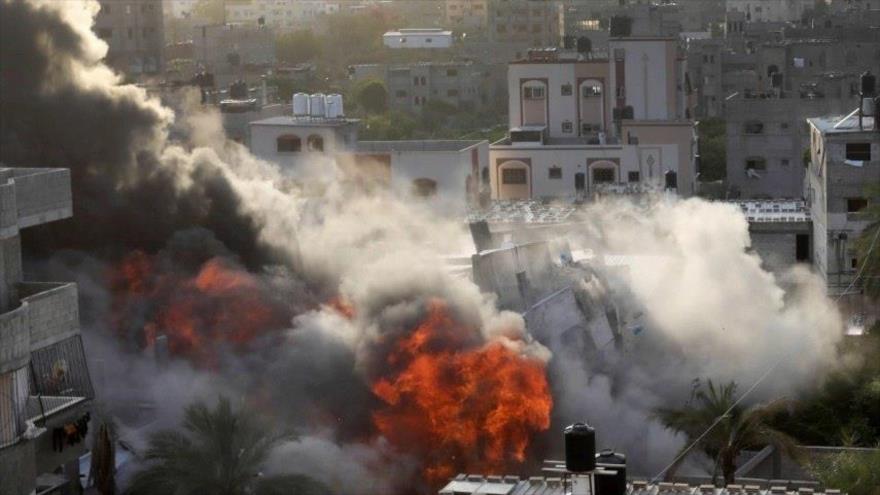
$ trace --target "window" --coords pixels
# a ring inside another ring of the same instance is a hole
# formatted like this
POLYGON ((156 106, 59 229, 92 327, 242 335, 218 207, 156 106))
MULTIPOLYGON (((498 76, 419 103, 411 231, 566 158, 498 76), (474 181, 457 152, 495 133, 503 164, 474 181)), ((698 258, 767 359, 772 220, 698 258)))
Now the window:
POLYGON ((851 142, 846 144, 846 160, 865 161, 871 161, 871 147, 870 143, 863 143, 851 142))
POLYGON ((523 94, 525 99, 544 99, 544 87, 525 87, 523 90, 523 94))
POLYGON ((525 168, 507 168, 502 170, 502 184, 509 184, 513 185, 522 184, 527 184, 527 172, 525 168))
POLYGON ((665 174, 665 189, 677 189, 677 173, 673 171, 667 171, 665 174))
POLYGON ((310 135, 307 139, 307 147, 308 151, 317 151, 319 152, 324 151, 324 141, 322 136, 316 135, 310 135))
POLYGON ((276 142, 277 152, 297 152, 301 151, 301 141, 299 137, 294 135, 284 135, 277 138, 276 142))
POLYGON ((101 4, 101 7, 100 12, 104 14, 110 14, 111 12, 111 5, 101 4))
POLYGON ((127 31, 128 39, 132 39, 133 37, 133 30, 132 28, 128 28, 127 31))
POLYGON ((787 122, 784 122, 780 123, 780 128, 784 130, 788 129, 789 128, 789 124, 787 122))
POLYGON ((414 86, 418 86, 419 84, 419 77, 415 76, 414 78, 413 76, 413 84, 414 86))
POLYGON ((572 133, 573 131, 573 125, 571 121, 566 121, 562 122, 562 132, 565 133, 572 133))
POLYGON ((431 179, 425 178, 418 178, 413 181, 412 192, 414 196, 421 197, 429 197, 436 194, 437 186, 437 182, 431 179))
POLYGON ((555 166, 553 166, 548 169, 548 178, 551 179, 562 179, 562 171, 561 167, 555 166))
POLYGON ((764 124, 759 121, 747 121, 744 125, 744 130, 745 134, 762 134, 764 129, 764 124))
POLYGON ((598 167, 592 169, 592 180, 594 184, 613 183, 615 179, 614 168, 598 167))
POLYGON ((581 123, 581 133, 584 135, 590 135, 595 134, 601 131, 601 127, 597 124, 585 123, 581 123))
POLYGON ((628 172, 628 182, 632 183, 636 183, 640 181, 640 172, 638 171, 632 171, 628 172))
POLYGON ((425 41, 425 43, 432 43, 432 38, 426 38, 425 41))
POLYGON ((780 161, 780 165, 783 167, 788 167, 790 163, 791 162, 787 159, 781 159, 780 161))
POLYGON ((858 259, 856 258, 852 258, 851 261, 851 268, 853 269, 857 269, 858 267, 858 259))
POLYGON ((399 98, 403 98, 407 97, 408 94, 407 91, 403 90, 398 90, 395 92, 395 96, 399 98))
POLYGON ((601 86, 597 84, 589 84, 591 85, 586 85, 582 87, 582 96, 586 98, 590 97, 594 97, 601 96, 602 92, 601 86))
POLYGON ((571 96, 573 92, 573 90, 572 85, 567 83, 568 84, 563 84, 560 91, 562 96, 571 96))
POLYGON ((447 96, 450 97, 455 97, 459 95, 459 91, 456 89, 451 89, 447 90, 447 96))
POLYGON ((751 157, 746 160, 745 170, 750 170, 762 170, 760 171, 766 170, 766 160, 762 157, 751 157))
POLYGON ((859 197, 853 198, 847 198, 847 213, 857 213, 867 208, 867 199, 859 197))
POLYGON ((455 69, 448 69, 446 72, 447 77, 455 77, 458 75, 458 71, 455 69))
POLYGON ((98 35, 101 39, 108 40, 112 39, 112 29, 110 28, 100 28, 96 31, 98 35))

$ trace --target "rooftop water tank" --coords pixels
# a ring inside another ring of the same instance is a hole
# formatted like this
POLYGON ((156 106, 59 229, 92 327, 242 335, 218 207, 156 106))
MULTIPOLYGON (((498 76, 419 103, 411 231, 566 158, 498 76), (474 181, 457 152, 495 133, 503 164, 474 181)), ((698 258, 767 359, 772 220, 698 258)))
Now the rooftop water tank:
POLYGON ((326 116, 329 118, 341 118, 344 116, 343 101, 342 95, 338 94, 330 94, 325 97, 326 111, 326 116))
POLYGON ((605 474, 596 476, 596 495, 626 495, 626 455, 617 453, 610 449, 606 449, 596 455, 596 465, 608 471, 613 471, 615 474, 605 474))
POLYGON ((325 117, 325 95, 321 93, 311 94, 309 98, 310 103, 309 107, 309 115, 314 118, 321 118, 325 117))
POLYGON ((295 93, 292 98, 293 115, 297 117, 304 117, 309 115, 309 95, 305 93, 295 93))
POLYGON ((596 441, 595 430, 587 424, 581 423, 575 423, 565 428, 564 433, 565 455, 566 469, 571 472, 586 472, 595 470, 596 464, 596 441))

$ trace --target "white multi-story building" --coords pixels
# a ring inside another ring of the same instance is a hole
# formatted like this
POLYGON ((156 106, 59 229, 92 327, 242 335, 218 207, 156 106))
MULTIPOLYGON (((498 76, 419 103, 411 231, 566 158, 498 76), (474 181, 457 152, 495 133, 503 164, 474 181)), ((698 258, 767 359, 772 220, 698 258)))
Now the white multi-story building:
POLYGON ((489 0, 445 0, 445 18, 448 25, 463 29, 485 29, 488 23, 488 18, 489 0))
POLYGON ((546 198, 585 198, 604 191, 641 191, 651 187, 673 189, 686 197, 694 193, 696 140, 683 89, 684 63, 674 38, 622 38, 609 40, 610 58, 585 59, 573 56, 568 58, 554 50, 532 51, 528 59, 510 63, 508 76, 510 136, 491 145, 490 169, 482 171, 490 183, 493 197, 503 199, 546 198))

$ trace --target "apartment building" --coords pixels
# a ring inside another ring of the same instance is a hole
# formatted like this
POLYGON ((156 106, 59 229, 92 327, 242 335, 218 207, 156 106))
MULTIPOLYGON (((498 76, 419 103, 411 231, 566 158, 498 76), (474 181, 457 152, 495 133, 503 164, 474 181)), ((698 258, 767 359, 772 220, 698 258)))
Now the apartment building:
POLYGON ((263 68, 275 65, 275 41, 272 29, 262 26, 227 24, 198 26, 194 29, 192 37, 192 55, 197 67, 214 75, 218 86, 223 87, 238 79, 243 78, 253 72, 261 73, 263 68))
POLYGON ((94 32, 108 44, 106 63, 115 69, 129 75, 154 74, 160 72, 163 67, 163 48, 165 43, 163 29, 163 0, 100 0, 100 10, 95 19, 94 32))
POLYGON ((815 0, 726 0, 726 8, 728 12, 738 12, 744 14, 746 22, 788 22, 801 20, 805 13, 815 5, 815 0))
POLYGON ((559 46, 564 35, 564 12, 562 4, 556 1, 508 0, 490 0, 488 14, 488 35, 490 41, 500 43, 515 42, 529 42, 531 46, 552 47, 559 46))
POLYGON ((385 83, 388 93, 388 101, 391 109, 419 114, 429 100, 439 100, 461 109, 480 109, 495 102, 496 95, 505 89, 506 83, 502 69, 497 66, 490 66, 469 62, 423 62, 390 65, 376 64, 355 65, 350 68, 351 78, 355 81, 370 79, 378 79, 385 83))
POLYGON ((303 29, 309 30, 314 29, 322 17, 326 15, 340 12, 340 2, 321 0, 224 0, 226 23, 250 25, 254 26, 263 25, 278 29, 298 30, 303 29))
POLYGON ((89 423, 89 413, 94 395, 79 329, 76 284, 26 281, 23 275, 20 230, 70 217, 72 213, 70 174, 66 169, 9 168, 0 166, 0 493, 11 495, 47 493, 79 487, 79 457, 86 452, 84 435, 89 423))
POLYGON ((486 29, 488 22, 488 12, 489 0, 445 0, 444 5, 445 20, 447 27, 465 31, 486 29))
POLYGON ((809 199, 813 229, 813 266, 825 280, 830 294, 838 296, 851 296, 859 293, 858 284, 851 288, 853 278, 859 269, 855 241, 869 224, 868 220, 862 213, 869 203, 880 201, 880 197, 869 197, 865 186, 872 184, 880 184, 880 129, 877 125, 876 117, 866 117, 860 120, 858 113, 845 116, 812 118, 807 121, 810 127, 810 160, 808 174, 809 199))
POLYGON ((490 151, 491 170, 484 171, 491 185, 493 197, 500 199, 555 198, 585 199, 606 192, 641 192, 651 189, 671 189, 686 197, 694 193, 694 163, 696 140, 684 92, 684 60, 675 38, 614 38, 609 41, 610 58, 588 58, 560 53, 556 50, 533 50, 529 58, 509 64, 508 80, 510 133, 507 138, 492 144, 490 151))

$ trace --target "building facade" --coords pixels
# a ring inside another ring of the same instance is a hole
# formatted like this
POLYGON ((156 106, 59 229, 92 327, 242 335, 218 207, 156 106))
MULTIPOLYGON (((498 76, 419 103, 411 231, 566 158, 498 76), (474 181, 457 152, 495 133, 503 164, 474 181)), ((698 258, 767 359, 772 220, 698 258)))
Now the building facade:
POLYGON ((163 0, 143 0, 135 2, 123 0, 100 0, 100 10, 95 19, 94 32, 107 43, 109 48, 106 58, 108 65, 128 75, 154 74, 163 71, 163 48, 165 43, 163 28, 163 0))
POLYGON ((445 0, 444 5, 445 20, 448 27, 453 27, 457 29, 466 31, 471 30, 481 30, 486 28, 488 23, 488 10, 489 0, 445 0))
POLYGON ((66 169, 29 169, 0 167, 0 304, 0 443, 0 493, 12 495, 34 494, 38 486, 44 491, 68 484, 79 486, 79 457, 86 451, 83 427, 88 425, 89 412, 94 395, 79 329, 76 284, 27 281, 23 278, 20 229, 71 217, 72 213, 70 174, 66 169), (64 475, 52 475, 61 469, 64 475))
POLYGON ((651 189, 672 189, 685 196, 693 195, 696 141, 683 90, 684 64, 675 39, 659 38, 625 38, 609 40, 610 58, 568 57, 553 50, 532 51, 528 59, 510 63, 508 77, 510 134, 507 138, 492 144, 488 174, 493 197, 499 199, 558 198, 585 199, 604 192, 641 192, 651 189))
POLYGON ((439 100, 461 109, 477 110, 491 104, 495 101, 497 94, 505 89, 505 82, 497 67, 469 62, 417 62, 419 63, 384 65, 376 64, 356 65, 351 67, 351 76, 354 81, 377 79, 384 82, 388 93, 388 102, 392 109, 419 114, 429 100, 439 100))
POLYGON ((321 0, 225 0, 224 5, 226 23, 259 26, 263 25, 281 30, 297 30, 301 29, 313 30, 325 15, 336 13, 340 11, 340 2, 321 0))
POLYGON ((854 243, 869 223, 862 212, 870 202, 880 201, 879 197, 868 197, 867 186, 880 183, 880 134, 874 118, 865 118, 860 126, 857 114, 847 117, 826 117, 809 119, 810 133, 810 157, 808 175, 809 198, 813 228, 813 264, 816 270, 826 281, 829 293, 833 295, 851 295, 858 292, 858 286, 850 287, 859 267, 854 243))
POLYGON ((488 8, 488 29, 489 40, 493 42, 529 42, 531 46, 546 47, 554 47, 559 46, 564 35, 564 11, 561 3, 554 1, 506 0, 490 0, 488 8))

